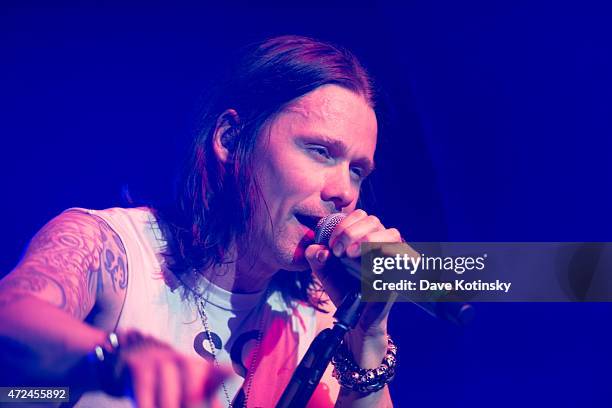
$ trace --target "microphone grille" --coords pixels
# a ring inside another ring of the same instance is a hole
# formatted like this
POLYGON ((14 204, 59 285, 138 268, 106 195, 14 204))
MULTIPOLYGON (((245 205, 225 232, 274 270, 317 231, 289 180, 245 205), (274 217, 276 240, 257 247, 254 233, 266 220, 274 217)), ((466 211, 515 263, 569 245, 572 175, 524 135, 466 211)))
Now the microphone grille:
POLYGON ((334 213, 320 219, 316 226, 315 233, 315 243, 323 245, 328 245, 330 236, 337 225, 345 218, 346 218, 346 214, 342 213, 334 213))

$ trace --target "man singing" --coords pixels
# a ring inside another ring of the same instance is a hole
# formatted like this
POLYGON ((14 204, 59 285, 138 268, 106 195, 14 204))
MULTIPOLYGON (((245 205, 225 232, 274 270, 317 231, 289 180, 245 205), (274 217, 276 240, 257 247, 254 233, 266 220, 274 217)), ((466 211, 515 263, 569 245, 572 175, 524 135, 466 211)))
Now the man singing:
MULTIPOLYGON (((374 168, 377 123, 370 79, 355 57, 344 49, 305 37, 285 36, 271 39, 254 46, 213 94, 184 170, 174 206, 162 208, 141 207, 100 210, 69 209, 51 221, 35 235, 19 265, 0 282, 0 314, 1 362, 13 383, 70 385, 72 394, 81 394, 76 407, 125 407, 170 407, 191 406, 205 401, 215 406, 270 407, 276 404, 299 361, 318 331, 331 325, 331 312, 345 296, 350 278, 326 267, 332 257, 360 257, 360 242, 401 242, 400 233, 357 207, 362 182, 374 168), (314 244, 314 228, 319 219, 337 211, 347 215, 332 233, 328 247, 314 244)), ((345 337, 342 348, 347 363, 329 367, 308 406, 391 407, 387 383, 393 376, 395 347, 386 334, 390 304, 367 304, 358 326, 345 337)))

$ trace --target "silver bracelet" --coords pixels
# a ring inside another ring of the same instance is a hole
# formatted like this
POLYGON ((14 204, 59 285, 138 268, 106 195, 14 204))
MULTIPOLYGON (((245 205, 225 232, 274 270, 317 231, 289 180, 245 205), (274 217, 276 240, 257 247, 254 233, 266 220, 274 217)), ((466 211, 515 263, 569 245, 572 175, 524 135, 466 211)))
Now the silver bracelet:
POLYGON ((394 378, 397 361, 397 347, 389 335, 387 338, 388 342, 386 355, 382 360, 381 365, 372 369, 361 369, 355 362, 350 352, 344 343, 341 344, 331 361, 334 366, 333 375, 342 387, 348 389, 364 394, 375 392, 380 390, 394 378))

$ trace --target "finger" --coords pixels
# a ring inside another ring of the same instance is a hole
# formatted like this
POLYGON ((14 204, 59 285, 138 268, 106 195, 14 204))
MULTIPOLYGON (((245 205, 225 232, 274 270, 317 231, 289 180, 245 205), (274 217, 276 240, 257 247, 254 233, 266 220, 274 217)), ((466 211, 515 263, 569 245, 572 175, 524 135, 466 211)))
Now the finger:
POLYGON ((304 254, 310 266, 312 271, 316 273, 322 270, 325 266, 330 255, 330 252, 326 246, 322 245, 314 244, 310 244, 306 249, 304 254))
POLYGON ((210 398, 209 394, 215 392, 217 387, 213 385, 207 384, 209 377, 214 375, 215 368, 213 364, 201 359, 189 358, 183 358, 181 362, 183 369, 182 373, 184 389, 184 400, 185 406, 190 407, 200 404, 206 398, 210 398), (212 390, 211 388, 216 388, 212 390))
POLYGON ((357 209, 347 215, 334 229, 331 234, 329 240, 329 247, 332 248, 335 242, 339 235, 341 235, 344 230, 349 227, 356 222, 363 218, 367 217, 367 213, 361 209, 357 209))
POLYGON ((177 408, 181 405, 182 395, 181 377, 179 369, 173 356, 167 355, 157 366, 157 374, 158 374, 156 386, 157 403, 159 407, 168 408, 177 408))
POLYGON ((406 255, 412 258, 420 258, 420 253, 413 248, 408 244, 401 240, 401 235, 399 239, 391 244, 383 245, 380 246, 381 251, 380 254, 382 256, 394 256, 398 254, 401 255, 406 255))
POLYGON ((347 291, 353 290, 358 283, 358 281, 350 277, 345 273, 342 273, 342 268, 335 267, 328 265, 333 261, 331 258, 331 251, 325 246, 313 244, 306 249, 305 255, 311 267, 311 269, 320 282, 326 294, 332 301, 335 305, 339 305, 347 291))
POLYGON ((333 243, 332 248, 334 255, 338 257, 342 256, 350 246, 351 250, 346 254, 349 256, 355 256, 356 251, 360 242, 364 241, 364 237, 369 234, 378 231, 384 230, 384 227, 378 218, 369 214, 368 216, 362 218, 352 224, 337 235, 336 239, 333 243))
POLYGON ((401 233, 396 228, 392 228, 368 233, 364 236, 347 248, 347 255, 353 257, 357 257, 362 255, 362 243, 372 243, 367 249, 370 251, 378 249, 382 250, 383 254, 387 254, 406 253, 412 256, 418 255, 416 251, 415 251, 402 241, 401 233))
POLYGON ((202 361, 183 357, 177 358, 177 365, 181 376, 182 394, 182 406, 189 407, 194 406, 202 401, 204 392, 204 381, 201 380, 203 370, 197 368, 202 365, 202 361))
POLYGON ((364 235, 361 239, 361 242, 386 243, 401 243, 401 236, 398 230, 394 228, 390 229, 386 229, 369 232, 364 235))
POLYGON ((151 364, 133 363, 130 366, 133 387, 133 391, 136 404, 139 408, 153 408, 155 396, 154 389, 154 380, 155 372, 154 368, 151 364))

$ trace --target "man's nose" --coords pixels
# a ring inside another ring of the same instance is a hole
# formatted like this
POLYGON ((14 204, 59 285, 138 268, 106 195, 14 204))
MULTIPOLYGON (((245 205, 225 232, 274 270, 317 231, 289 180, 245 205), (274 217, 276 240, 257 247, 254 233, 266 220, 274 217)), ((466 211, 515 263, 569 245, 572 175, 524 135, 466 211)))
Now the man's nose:
POLYGON ((327 174, 325 185, 323 189, 321 197, 323 201, 330 201, 334 203, 336 210, 339 211, 355 202, 358 198, 359 190, 358 186, 351 178, 349 166, 337 166, 327 174))

